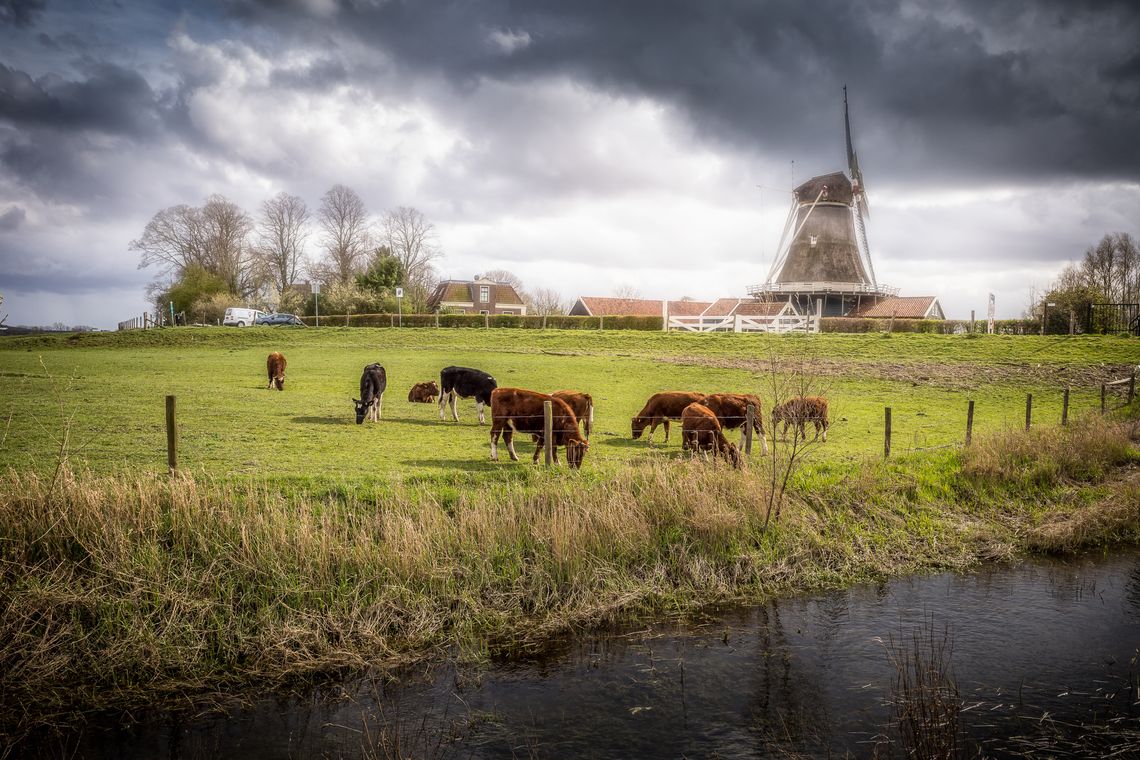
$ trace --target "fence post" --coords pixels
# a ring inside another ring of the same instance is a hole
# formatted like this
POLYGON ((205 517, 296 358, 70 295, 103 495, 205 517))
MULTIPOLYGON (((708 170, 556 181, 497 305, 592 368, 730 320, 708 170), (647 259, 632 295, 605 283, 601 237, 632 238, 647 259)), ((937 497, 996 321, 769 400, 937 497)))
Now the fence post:
POLYGON ((970 327, 969 332, 972 334, 975 330, 975 310, 971 310, 970 315, 970 327))
POLYGON ((603 330, 604 328, 604 315, 599 316, 599 330, 603 330))
POLYGON ((543 409, 544 421, 543 425, 544 435, 544 444, 545 464, 548 468, 552 465, 553 457, 553 437, 552 414, 552 403, 549 399, 543 402, 543 409))
POLYGON ((489 330, 489 312, 485 312, 487 313, 484 313, 485 321, 485 328, 489 330))
POLYGON ((885 407, 885 419, 884 456, 889 457, 891 449, 891 407, 885 407))
POLYGON ((1029 431, 1031 427, 1032 407, 1032 402, 1033 398, 1032 394, 1027 394, 1025 418, 1025 430, 1029 431))
POLYGON ((745 454, 750 455, 752 447, 753 429, 755 418, 755 406, 748 403, 745 424, 745 435, 744 442, 745 454))
POLYGON ((390 315, 390 327, 393 328, 395 327, 395 315, 390 315))
POLYGON ((1100 412, 1103 416, 1106 412, 1106 403, 1107 385, 1103 383, 1101 387, 1100 406, 1100 412))
POLYGON ((893 333, 893 323, 897 312, 893 310, 889 320, 888 327, 888 333, 893 333))
POLYGON ((542 329, 545 330, 547 326, 547 314, 543 314, 542 317, 542 329))
POLYGON ((968 401, 966 432, 966 437, 965 442, 968 447, 972 443, 972 431, 974 416, 975 403, 972 399, 968 401))
POLYGON ((1075 335, 1076 318, 1076 314, 1075 309, 1069 309, 1069 335, 1075 335))
POLYGON ((168 469, 171 474, 175 474, 177 469, 177 429, 176 424, 175 401, 176 397, 173 395, 166 395, 165 400, 166 424, 168 463, 168 469))
POLYGON ((434 314, 434 324, 435 328, 439 329, 439 313, 437 310, 434 314))
POLYGON ((1133 370, 1129 379, 1127 401, 1129 405, 1133 402, 1135 394, 1136 374, 1136 370, 1133 370))
POLYGON ((1070 395, 1070 387, 1066 386, 1063 393, 1063 405, 1061 422, 1062 426, 1067 426, 1068 422, 1068 415, 1070 395))

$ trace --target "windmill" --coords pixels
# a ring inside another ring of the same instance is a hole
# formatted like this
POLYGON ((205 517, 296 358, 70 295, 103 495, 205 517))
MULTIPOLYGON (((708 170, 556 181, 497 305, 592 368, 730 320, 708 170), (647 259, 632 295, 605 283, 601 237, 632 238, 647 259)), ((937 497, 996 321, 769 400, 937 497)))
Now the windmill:
POLYGON ((864 298, 876 299, 896 294, 897 290, 880 286, 875 276, 866 235, 866 220, 870 215, 864 181, 852 140, 846 86, 844 92, 844 118, 849 177, 841 171, 810 178, 792 191, 793 197, 778 248, 765 283, 749 288, 750 294, 763 300, 782 300, 788 297, 800 310, 815 311, 817 301, 822 302, 823 314, 840 316, 859 306, 864 298))

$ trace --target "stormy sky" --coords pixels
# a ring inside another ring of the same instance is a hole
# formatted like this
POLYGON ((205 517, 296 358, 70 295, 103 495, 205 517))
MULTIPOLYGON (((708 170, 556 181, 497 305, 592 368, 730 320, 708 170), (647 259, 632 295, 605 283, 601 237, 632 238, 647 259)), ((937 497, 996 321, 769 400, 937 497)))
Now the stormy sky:
POLYGON ((841 88, 849 86, 853 132, 873 211, 868 231, 877 278, 910 294, 938 294, 951 318, 984 313, 987 292, 997 293, 999 317, 1019 314, 1031 283, 1042 285, 1108 231, 1140 232, 1140 4, 1126 0, 1003 2, 981 0, 764 2, 760 0, 677 0, 552 2, 393 0, 228 0, 154 3, 0 0, 0 287, 9 324, 83 323, 106 327, 145 310, 145 285, 155 276, 127 246, 159 209, 223 194, 251 212, 279 190, 301 195, 313 208, 333 183, 354 187, 376 217, 397 206, 415 206, 435 223, 445 255, 438 267, 445 277, 468 278, 487 269, 511 269, 530 287, 553 287, 567 296, 605 295, 626 284, 651 297, 744 295, 746 286, 765 280, 795 181, 846 168, 841 88))

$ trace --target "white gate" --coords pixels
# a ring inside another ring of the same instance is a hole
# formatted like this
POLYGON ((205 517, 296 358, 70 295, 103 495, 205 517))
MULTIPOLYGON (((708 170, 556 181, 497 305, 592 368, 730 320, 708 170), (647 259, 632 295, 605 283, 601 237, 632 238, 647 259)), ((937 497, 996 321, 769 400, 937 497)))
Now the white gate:
POLYGON ((722 316, 685 316, 669 317, 668 325, 670 329, 692 332, 771 332, 778 333, 801 332, 819 332, 819 323, 817 318, 810 315, 787 314, 778 316, 746 316, 742 315, 722 316))

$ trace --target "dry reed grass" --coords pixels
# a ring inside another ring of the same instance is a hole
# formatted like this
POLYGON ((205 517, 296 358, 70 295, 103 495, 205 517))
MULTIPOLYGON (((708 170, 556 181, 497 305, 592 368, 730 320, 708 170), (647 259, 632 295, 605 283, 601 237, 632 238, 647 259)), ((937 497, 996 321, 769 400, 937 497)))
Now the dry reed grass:
POLYGON ((981 442, 969 451, 888 463, 856 462, 841 477, 807 471, 796 482, 780 522, 763 529, 770 475, 759 465, 744 470, 690 463, 632 465, 603 483, 556 471, 538 473, 530 482, 443 496, 426 486, 396 486, 382 496, 286 494, 271 484, 149 475, 96 476, 63 468, 55 480, 17 471, 0 476, 0 688, 12 713, 0 717, 0 734, 56 711, 131 703, 168 694, 426 656, 457 646, 464 656, 529 649, 579 625, 597 625, 632 613, 687 609, 728 599, 839 585, 863 578, 932 567, 965 567, 998 547, 1064 548, 1067 534, 1085 543, 1105 534, 1135 541, 1140 535, 1135 484, 1108 486, 1110 509, 1087 501, 1075 512, 1072 498, 1051 500, 1067 517, 1051 521, 1038 495, 1019 502, 1009 492, 1032 471, 1087 479, 1133 457, 1124 428, 1110 423, 1075 429, 1060 444, 1038 434, 981 442), (1086 447, 1091 464, 1074 461, 1074 441, 1086 447), (1031 451, 1049 462, 1024 461, 1031 451))

